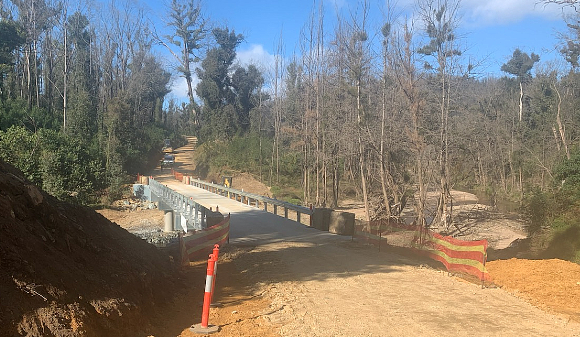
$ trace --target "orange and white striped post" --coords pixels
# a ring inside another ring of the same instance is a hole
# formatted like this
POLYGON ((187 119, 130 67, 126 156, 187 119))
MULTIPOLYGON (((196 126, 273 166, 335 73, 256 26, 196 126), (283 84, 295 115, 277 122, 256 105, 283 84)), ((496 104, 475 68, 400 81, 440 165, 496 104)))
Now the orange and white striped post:
POLYGON ((203 306, 202 311, 202 316, 200 324, 193 325, 190 329, 190 331, 200 334, 210 334, 219 331, 219 326, 209 325, 209 314, 215 283, 215 276, 218 257, 219 251, 219 245, 216 244, 214 247, 213 253, 209 255, 206 277, 205 289, 203 306))
POLYGON ((213 299, 213 296, 215 288, 215 283, 217 276, 217 264, 219 253, 219 245, 217 244, 215 244, 213 250, 214 264, 213 281, 211 289, 211 299, 213 299))

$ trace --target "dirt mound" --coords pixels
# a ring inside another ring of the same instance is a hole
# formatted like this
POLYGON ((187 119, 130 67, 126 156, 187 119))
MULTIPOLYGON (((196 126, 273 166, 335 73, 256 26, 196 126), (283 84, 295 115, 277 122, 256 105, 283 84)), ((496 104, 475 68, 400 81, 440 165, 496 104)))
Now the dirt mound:
POLYGON ((248 173, 239 172, 232 175, 232 187, 238 190, 243 190, 243 191, 268 197, 272 197, 272 193, 271 193, 269 188, 263 183, 254 178, 254 176, 248 173))
POLYGON ((544 309, 567 315, 574 320, 580 322, 580 265, 567 261, 557 259, 541 260, 530 260, 513 258, 508 260, 489 261, 486 265, 494 283, 518 296, 523 298, 544 309))
POLYGON ((0 336, 129 336, 142 335, 152 326, 151 318, 162 305, 169 302, 176 287, 181 287, 175 266, 170 257, 88 208, 60 202, 40 190, 22 177, 21 173, 6 163, 0 162, 0 336))

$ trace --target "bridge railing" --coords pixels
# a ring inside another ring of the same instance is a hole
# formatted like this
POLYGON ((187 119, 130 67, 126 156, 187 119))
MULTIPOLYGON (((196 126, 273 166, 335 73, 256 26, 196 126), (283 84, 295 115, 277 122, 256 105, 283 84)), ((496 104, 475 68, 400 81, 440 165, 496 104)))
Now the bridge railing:
POLYGON ((278 215, 278 207, 284 208, 284 217, 288 219, 288 214, 289 210, 296 212, 297 221, 301 223, 301 215, 304 214, 310 216, 311 221, 314 210, 312 207, 306 207, 259 195, 212 183, 207 182, 191 177, 183 176, 179 174, 184 183, 203 189, 216 194, 224 196, 257 208, 262 208, 267 212, 269 206, 273 206, 273 213, 278 215))
POLYGON ((205 216, 206 218, 206 209, 202 206, 190 198, 178 193, 153 179, 149 179, 149 183, 152 194, 154 194, 164 203, 169 207, 177 214, 179 214, 179 224, 187 234, 188 230, 202 230, 206 225, 205 216))

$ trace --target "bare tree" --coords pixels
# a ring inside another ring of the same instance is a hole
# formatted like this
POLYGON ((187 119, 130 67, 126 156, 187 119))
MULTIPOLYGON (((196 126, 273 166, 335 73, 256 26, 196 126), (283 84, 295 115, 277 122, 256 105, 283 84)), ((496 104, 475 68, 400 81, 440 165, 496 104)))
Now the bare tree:
POLYGON ((421 79, 420 74, 416 68, 417 61, 412 42, 413 40, 413 32, 407 22, 403 27, 403 31, 402 36, 396 36, 394 56, 394 75, 402 95, 406 99, 402 108, 408 112, 408 116, 410 121, 405 128, 404 134, 408 136, 410 140, 415 163, 415 183, 417 191, 414 198, 415 218, 415 224, 422 229, 426 228, 425 211, 426 207, 427 187, 425 173, 427 165, 427 144, 422 134, 423 124, 423 118, 422 116, 425 103, 420 91, 420 85, 421 79))
POLYGON ((453 69, 453 58, 462 54, 457 48, 456 29, 459 21, 457 16, 460 0, 425 0, 419 3, 419 13, 425 25, 425 30, 429 38, 429 43, 419 49, 419 53, 435 58, 436 66, 426 62, 424 67, 436 70, 440 87, 439 105, 440 119, 440 149, 439 158, 440 194, 437 211, 436 219, 447 229, 452 220, 452 201, 449 184, 449 136, 450 86, 453 69))
POLYGON ((577 13, 579 10, 580 1, 576 0, 540 0, 542 1, 537 1, 536 4, 542 4, 545 6, 552 4, 560 5, 563 7, 569 7, 573 8, 577 13))
POLYGON ((368 1, 363 1, 360 5, 359 12, 350 12, 350 19, 344 23, 345 27, 343 32, 337 38, 344 51, 345 62, 345 66, 348 70, 345 77, 349 81, 351 97, 354 100, 352 108, 354 123, 356 126, 356 135, 358 170, 360 182, 360 188, 362 193, 365 209, 365 219, 370 222, 370 209, 369 192, 367 184, 368 180, 367 143, 366 139, 368 116, 367 105, 364 101, 368 97, 366 91, 366 81, 368 81, 371 62, 370 43, 367 28, 368 15, 370 10, 368 1))
MULTIPOLYGON (((387 115, 387 99, 388 91, 392 92, 390 97, 395 92, 394 88, 389 88, 389 80, 391 76, 389 72, 389 47, 391 43, 391 31, 394 23, 393 14, 394 6, 387 0, 386 7, 386 19, 381 29, 381 33, 383 38, 382 45, 382 61, 383 65, 381 99, 382 97, 381 112, 381 126, 379 152, 379 161, 381 188, 383 197, 383 201, 387 218, 391 218, 393 214, 391 208, 390 195, 393 195, 393 204, 396 205, 400 202, 396 193, 392 193, 394 189, 394 185, 392 175, 388 167, 385 143, 387 139, 386 129, 387 115)), ((391 118, 390 125, 392 126, 394 122, 391 118)), ((391 109, 395 108, 391 104, 391 109)), ((402 210, 403 207, 398 208, 402 210)))
POLYGON ((275 179, 276 183, 279 183, 280 165, 280 148, 282 116, 282 80, 284 77, 283 48, 283 42, 282 35, 281 33, 276 48, 274 76, 274 118, 273 122, 274 134, 272 153, 270 165, 270 186, 272 182, 274 167, 276 172, 275 179))

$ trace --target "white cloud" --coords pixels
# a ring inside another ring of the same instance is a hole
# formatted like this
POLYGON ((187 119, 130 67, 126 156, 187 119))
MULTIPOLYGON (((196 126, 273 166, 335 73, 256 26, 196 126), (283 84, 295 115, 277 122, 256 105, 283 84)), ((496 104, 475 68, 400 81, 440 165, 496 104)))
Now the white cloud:
MULTIPOLYGON (((556 20, 561 18, 562 12, 562 7, 555 5, 549 5, 537 4, 535 0, 489 0, 485 1, 477 0, 463 0, 461 5, 464 20, 467 24, 475 26, 482 26, 502 24, 508 24, 517 22, 528 16, 533 16, 545 18, 551 20, 556 20)), ((569 8, 563 11, 570 12, 569 8)))
MULTIPOLYGON (((167 97, 169 99, 173 99, 179 103, 182 102, 189 102, 188 94, 188 90, 187 83, 184 77, 180 76, 174 78, 171 85, 170 90, 171 90, 167 97)), ((196 96, 195 89, 199 82, 199 80, 195 74, 192 78, 192 86, 194 97, 197 101, 198 97, 196 96)))
POLYGON ((173 81, 171 88, 171 93, 175 98, 179 100, 182 99, 187 99, 188 94, 188 90, 187 83, 184 77, 178 77, 177 79, 173 81))
POLYGON ((262 45, 252 44, 249 49, 241 50, 237 52, 237 61, 240 65, 245 66, 252 64, 256 65, 259 69, 267 69, 272 68, 276 61, 276 56, 269 53, 264 49, 262 45))
MULTIPOLYGON (((550 20, 561 20, 563 14, 569 14, 573 13, 573 9, 569 7, 562 8, 561 6, 553 4, 545 5, 538 0, 461 0, 460 5, 460 16, 463 21, 463 25, 474 27, 479 27, 497 25, 505 25, 518 22, 529 16, 541 17, 550 20)), ((396 2, 398 8, 404 11, 412 11, 413 7, 417 6, 417 0, 400 0, 396 2)))

